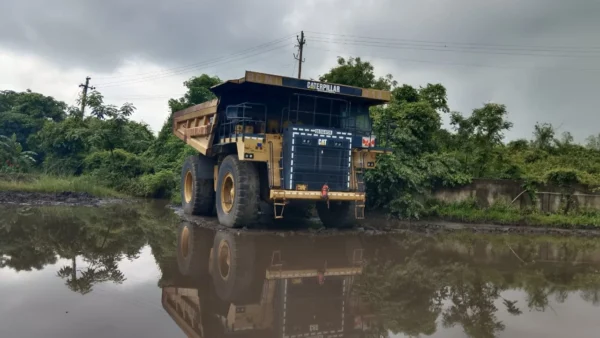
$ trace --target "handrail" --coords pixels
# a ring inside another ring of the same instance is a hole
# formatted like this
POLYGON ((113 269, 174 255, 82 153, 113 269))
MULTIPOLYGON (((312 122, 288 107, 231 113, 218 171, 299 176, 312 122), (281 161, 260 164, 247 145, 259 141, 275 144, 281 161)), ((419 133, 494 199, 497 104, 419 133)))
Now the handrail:
POLYGON ((272 188, 273 186, 274 181, 274 177, 273 160, 274 162, 273 153, 273 142, 271 141, 269 141, 269 147, 270 155, 269 153, 270 159, 270 160, 268 163, 269 167, 270 177, 269 187, 272 188))

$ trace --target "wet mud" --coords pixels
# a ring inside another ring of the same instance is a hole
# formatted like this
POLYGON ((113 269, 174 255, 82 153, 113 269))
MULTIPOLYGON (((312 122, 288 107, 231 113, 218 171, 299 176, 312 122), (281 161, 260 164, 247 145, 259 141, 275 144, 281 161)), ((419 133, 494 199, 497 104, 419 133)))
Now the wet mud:
POLYGON ((600 237, 600 230, 590 229, 579 229, 536 227, 517 225, 498 225, 478 223, 465 223, 436 220, 403 221, 388 218, 382 215, 375 215, 360 222, 358 226, 351 229, 332 229, 323 227, 317 218, 285 220, 277 221, 265 220, 260 224, 253 228, 230 229, 219 224, 216 217, 202 217, 186 215, 180 208, 172 207, 181 220, 206 228, 237 232, 274 232, 284 235, 294 234, 303 235, 333 235, 341 233, 348 234, 353 233, 371 235, 378 235, 389 233, 416 232, 426 234, 440 234, 458 232, 466 232, 486 234, 512 234, 593 237, 600 237))
POLYGON ((44 193, 32 192, 24 192, 0 191, 0 205, 40 206, 42 205, 51 206, 99 206, 114 203, 122 202, 124 200, 113 198, 98 198, 87 193, 77 192, 44 193))

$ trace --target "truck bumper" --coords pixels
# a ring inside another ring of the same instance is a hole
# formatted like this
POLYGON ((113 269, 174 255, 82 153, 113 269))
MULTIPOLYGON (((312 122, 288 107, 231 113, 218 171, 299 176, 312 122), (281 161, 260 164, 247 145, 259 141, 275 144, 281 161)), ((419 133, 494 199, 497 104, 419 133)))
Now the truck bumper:
MULTIPOLYGON (((270 199, 273 200, 316 200, 314 201, 322 200, 321 191, 299 191, 293 190, 271 189, 270 192, 270 199)), ((364 192, 339 192, 329 191, 327 199, 331 201, 360 201, 365 202, 366 197, 364 192)))

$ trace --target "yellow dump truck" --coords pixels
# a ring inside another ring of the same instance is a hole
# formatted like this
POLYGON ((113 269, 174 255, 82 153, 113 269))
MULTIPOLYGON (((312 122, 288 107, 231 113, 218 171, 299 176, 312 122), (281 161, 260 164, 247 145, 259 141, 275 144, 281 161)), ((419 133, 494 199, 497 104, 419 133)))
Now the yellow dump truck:
POLYGON ((261 201, 270 204, 275 218, 283 218, 285 206, 296 201, 313 201, 325 227, 347 227, 353 225, 356 219, 364 218, 365 192, 363 177, 365 171, 376 166, 376 154, 386 151, 378 145, 371 127, 368 107, 387 103, 391 92, 372 89, 367 89, 259 73, 247 71, 243 78, 227 81, 210 89, 218 98, 175 113, 173 119, 173 133, 198 151, 199 155, 189 157, 183 165, 181 183, 183 209, 187 214, 206 215, 216 213, 221 224, 230 227, 252 226, 258 222, 261 201))

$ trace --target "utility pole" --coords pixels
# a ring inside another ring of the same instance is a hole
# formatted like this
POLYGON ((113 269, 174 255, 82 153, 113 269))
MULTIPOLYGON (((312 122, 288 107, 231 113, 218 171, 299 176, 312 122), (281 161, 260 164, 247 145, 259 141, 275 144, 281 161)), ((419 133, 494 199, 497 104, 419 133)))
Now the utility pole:
POLYGON ((294 46, 299 49, 299 51, 298 55, 294 53, 294 58, 298 61, 299 65, 298 66, 298 76, 299 80, 301 78, 302 64, 305 60, 304 58, 303 60, 303 48, 306 42, 303 31, 301 31, 301 33, 300 37, 297 36, 298 45, 294 46))
POLYGON ((86 79, 85 86, 84 84, 80 84, 79 87, 83 88, 82 98, 81 105, 81 117, 83 120, 85 107, 86 106, 87 96, 88 89, 93 90, 95 89, 95 87, 89 86, 89 81, 92 79, 88 76, 86 79))

